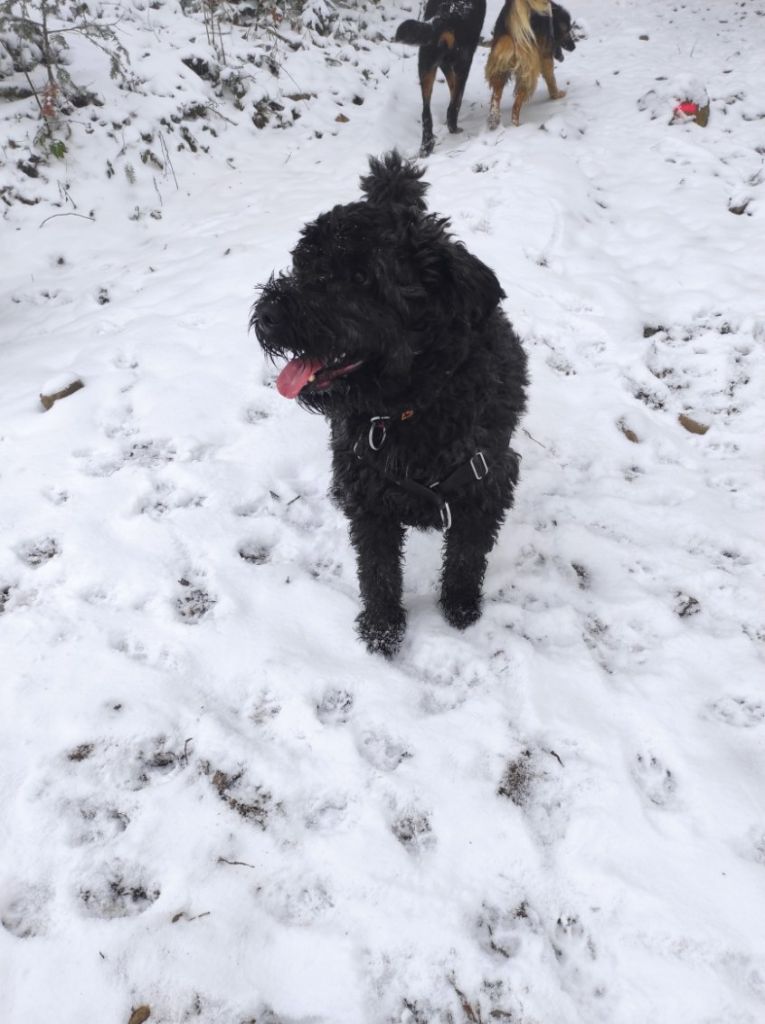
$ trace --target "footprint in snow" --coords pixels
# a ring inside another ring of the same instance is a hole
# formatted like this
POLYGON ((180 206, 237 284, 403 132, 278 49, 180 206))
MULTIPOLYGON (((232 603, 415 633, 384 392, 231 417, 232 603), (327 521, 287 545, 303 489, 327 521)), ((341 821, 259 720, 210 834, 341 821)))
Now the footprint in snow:
POLYGON ((136 865, 126 865, 119 861, 104 864, 92 879, 83 882, 78 889, 78 895, 83 911, 87 916, 103 919, 125 918, 142 914, 159 898, 161 891, 158 885, 151 881, 144 869, 136 865))
POLYGON ((497 958, 505 960, 514 958, 521 951, 524 934, 530 927, 534 930, 538 930, 535 924, 536 915, 531 914, 527 903, 525 900, 510 909, 504 909, 492 904, 484 904, 477 920, 477 929, 478 941, 482 948, 497 958))
POLYGON ((311 557, 305 560, 305 567, 307 571, 313 579, 329 580, 341 578, 343 568, 342 563, 336 559, 331 557, 317 558, 311 557))
POLYGON ((347 690, 340 688, 332 688, 325 692, 316 707, 316 714, 322 724, 327 725, 341 725, 347 722, 353 707, 354 699, 352 694, 347 690))
POLYGON ((60 806, 59 819, 64 826, 67 841, 72 847, 106 844, 127 829, 130 823, 130 817, 115 806, 89 799, 66 801, 60 806))
POLYGON ((542 843, 550 843, 564 835, 568 824, 568 815, 565 809, 564 763, 556 752, 539 747, 527 747, 507 762, 497 789, 498 796, 509 800, 522 811, 529 825, 542 843))
MULTIPOLYGON (((606 994, 606 987, 602 977, 602 969, 598 963, 599 955, 595 942, 576 915, 562 914, 557 920, 550 940, 561 976, 562 987, 578 1000, 584 997, 589 999, 593 997, 601 1001, 606 994)), ((604 1019, 604 1015, 608 1012, 608 1008, 601 1005, 600 1014, 592 1019, 604 1019)), ((612 1019, 609 1014, 605 1019, 612 1019)))
POLYGON ((170 484, 157 484, 153 490, 139 501, 137 505, 137 512, 156 520, 163 518, 166 514, 176 509, 195 508, 203 506, 206 500, 206 496, 183 491, 178 491, 170 484))
POLYGON ((645 798, 657 807, 664 807, 671 806, 676 800, 677 783, 671 771, 654 755, 637 753, 632 770, 633 778, 638 788, 645 798))
POLYGON ((0 615, 4 612, 11 598, 13 588, 10 584, 6 585, 0 584, 0 615))
POLYGON ((48 907, 53 895, 46 885, 29 885, 22 883, 11 885, 0 906, 0 925, 9 933, 19 939, 25 939, 45 934, 48 922, 48 907))
POLYGON ((426 813, 415 809, 410 809, 399 814, 391 823, 391 830, 394 836, 408 852, 415 854, 431 849, 435 845, 436 840, 429 817, 426 813))
POLYGON ((730 726, 740 728, 752 728, 762 723, 765 718, 765 702, 756 698, 729 694, 709 704, 708 711, 712 717, 730 726))
MULTIPOLYGON (((58 770, 58 776, 77 780, 78 790, 85 783, 90 782, 95 797, 101 796, 107 784, 121 791, 136 792, 150 785, 154 785, 187 768, 189 761, 189 742, 176 739, 172 744, 165 735, 160 735, 143 740, 84 742, 66 752, 64 764, 58 770)), ((126 817, 115 812, 117 822, 126 817)))
POLYGON ((178 582, 183 589, 175 601, 176 610, 180 618, 188 624, 197 624, 210 612, 217 602, 216 598, 210 595, 208 591, 201 585, 194 585, 187 578, 183 577, 178 582))
POLYGON ((267 411, 255 405, 250 405, 244 411, 243 418, 246 423, 253 425, 261 424, 270 417, 270 413, 267 411))
POLYGON ((123 463, 136 465, 147 468, 155 469, 175 460, 176 456, 176 449, 169 441, 149 439, 142 441, 136 441, 123 450, 123 463))
POLYGON ((339 828, 348 817, 349 805, 348 798, 345 794, 340 793, 320 798, 310 805, 304 815, 304 823, 306 828, 315 832, 332 832, 339 828))
POLYGON ((268 563, 271 558, 271 550, 267 545, 255 540, 246 540, 241 542, 238 548, 238 553, 241 559, 252 565, 262 565, 268 563))
POLYGON ((17 548, 18 557, 26 564, 33 568, 38 568, 57 556, 61 554, 61 549, 56 538, 46 537, 38 540, 26 542, 17 548))
POLYGON ((386 772, 392 772, 405 760, 413 756, 403 743, 397 742, 383 731, 365 730, 357 740, 357 745, 360 755, 371 765, 378 770, 386 772))
POLYGON ((301 874, 298 878, 272 879, 257 891, 259 900, 274 918, 284 924, 294 926, 307 926, 326 916, 333 909, 335 904, 331 889, 324 879, 317 877, 307 877, 301 874))

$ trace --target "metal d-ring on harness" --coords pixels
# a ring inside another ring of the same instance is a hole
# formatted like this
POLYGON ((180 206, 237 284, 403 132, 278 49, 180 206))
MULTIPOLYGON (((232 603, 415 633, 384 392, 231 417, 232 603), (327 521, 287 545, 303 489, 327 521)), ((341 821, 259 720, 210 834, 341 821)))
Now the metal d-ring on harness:
MULTIPOLYGON (((365 438, 363 431, 354 445, 353 451, 357 458, 366 462, 388 480, 406 492, 437 505, 444 533, 452 526, 452 515, 450 506, 445 496, 458 491, 472 481, 481 481, 488 475, 489 465, 483 451, 479 450, 442 480, 426 485, 407 477, 400 478, 391 473, 377 462, 374 456, 382 450, 388 438, 388 426, 392 416, 375 416, 370 418, 370 424, 365 438)), ((404 421, 414 415, 413 410, 406 410, 396 419, 404 421)))

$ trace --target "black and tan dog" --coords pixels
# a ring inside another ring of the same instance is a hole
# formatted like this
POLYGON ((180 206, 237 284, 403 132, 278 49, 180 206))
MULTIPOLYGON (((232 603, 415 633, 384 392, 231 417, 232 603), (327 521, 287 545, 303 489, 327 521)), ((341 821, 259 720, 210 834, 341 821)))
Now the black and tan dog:
POLYGON ((289 272, 272 277, 263 287, 250 321, 266 354, 288 358, 276 382, 280 393, 330 420, 333 468, 332 495, 348 517, 357 562, 362 608, 356 627, 369 650, 391 657, 402 643, 405 627, 402 564, 406 527, 445 531, 439 604, 452 626, 463 629, 479 618, 486 559, 513 498, 519 463, 509 444, 525 405, 526 355, 499 304, 505 295, 494 273, 451 236, 446 219, 426 211, 422 170, 394 153, 370 161, 370 173, 362 179, 363 199, 333 208, 303 228, 289 272))
POLYGON ((569 12, 558 4, 549 0, 506 0, 494 28, 491 48, 485 71, 491 90, 490 110, 488 124, 490 129, 498 128, 500 121, 500 104, 504 88, 511 76, 515 81, 512 125, 519 125, 521 109, 524 103, 533 96, 540 75, 544 78, 551 100, 565 97, 565 91, 558 88, 554 72, 554 60, 563 60, 563 50, 574 51, 577 35, 569 12))
POLYGON ((475 51, 479 42, 486 11, 486 0, 428 0, 423 21, 407 20, 398 25, 395 40, 419 47, 418 70, 422 96, 422 137, 420 155, 425 156, 432 152, 434 145, 433 125, 430 103, 437 71, 441 69, 446 79, 450 93, 450 101, 447 112, 447 127, 452 134, 461 131, 457 123, 465 88, 475 51))

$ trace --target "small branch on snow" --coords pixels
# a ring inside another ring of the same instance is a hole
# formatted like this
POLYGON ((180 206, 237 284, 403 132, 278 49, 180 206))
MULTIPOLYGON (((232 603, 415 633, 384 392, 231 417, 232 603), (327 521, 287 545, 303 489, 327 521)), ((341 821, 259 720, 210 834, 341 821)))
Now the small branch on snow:
POLYGON ((40 229, 49 221, 57 217, 64 217, 73 216, 88 220, 95 223, 96 217, 89 215, 85 215, 74 212, 67 212, 65 213, 59 213, 51 215, 42 221, 39 226, 40 229))
POLYGON ((522 432, 531 440, 538 445, 546 450, 548 448, 541 442, 540 442, 535 438, 524 428, 522 428, 522 432))
POLYGON ((167 164, 170 168, 177 191, 179 187, 173 164, 165 138, 164 133, 160 132, 159 135, 160 142, 164 157, 167 164))
POLYGON ((244 866, 255 870, 255 865, 250 864, 246 862, 228 860, 228 859, 219 856, 218 863, 221 863, 233 866, 244 866))

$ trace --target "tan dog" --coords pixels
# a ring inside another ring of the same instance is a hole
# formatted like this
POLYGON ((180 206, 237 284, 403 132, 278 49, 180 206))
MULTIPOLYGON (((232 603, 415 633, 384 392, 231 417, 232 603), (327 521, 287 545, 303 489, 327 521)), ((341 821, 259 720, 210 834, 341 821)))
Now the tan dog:
POLYGON ((562 49, 571 51, 576 47, 571 17, 563 7, 549 0, 507 0, 495 24, 490 52, 485 71, 492 92, 488 125, 493 130, 500 124, 500 105, 504 88, 511 76, 515 79, 514 101, 511 115, 513 125, 519 125, 522 105, 534 94, 540 75, 544 78, 551 100, 565 97, 565 92, 557 87, 554 71, 554 58, 563 59, 562 49))

